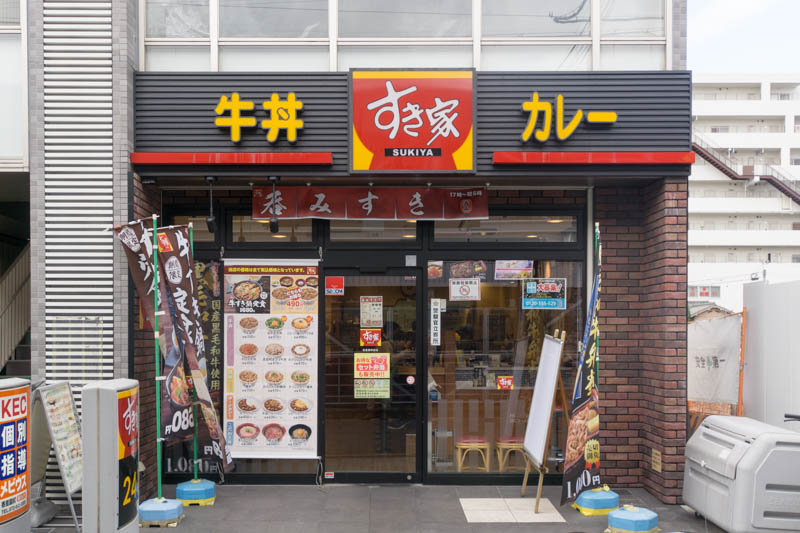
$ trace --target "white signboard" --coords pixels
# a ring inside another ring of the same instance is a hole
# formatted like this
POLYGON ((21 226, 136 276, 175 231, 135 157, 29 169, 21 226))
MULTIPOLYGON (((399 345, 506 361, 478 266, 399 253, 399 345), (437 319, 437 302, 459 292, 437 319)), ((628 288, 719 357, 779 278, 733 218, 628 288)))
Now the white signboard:
POLYGON ((480 278, 451 278, 449 281, 449 301, 479 301, 481 298, 480 283, 480 278))
POLYGON ((50 431, 51 439, 60 468, 63 482, 67 492, 72 494, 81 488, 83 473, 82 465, 83 461, 82 441, 80 430, 80 424, 74 406, 71 390, 66 381, 37 389, 42 399, 42 403, 50 431))
POLYGON ((360 296, 360 328, 381 328, 383 325, 383 305, 382 296, 360 296))
POLYGON ((688 339, 688 400, 705 402, 738 404, 740 347, 741 341, 741 315, 737 314, 727 317, 696 321, 689 324, 687 329, 688 339))
POLYGON ((318 326, 319 274, 317 261, 303 260, 265 260, 261 261, 231 260, 224 264, 225 297, 225 321, 224 428, 226 441, 234 458, 315 458, 317 454, 318 326))
POLYGON ((442 300, 438 298, 431 298, 431 305, 430 342, 432 346, 441 346, 441 304, 442 300))

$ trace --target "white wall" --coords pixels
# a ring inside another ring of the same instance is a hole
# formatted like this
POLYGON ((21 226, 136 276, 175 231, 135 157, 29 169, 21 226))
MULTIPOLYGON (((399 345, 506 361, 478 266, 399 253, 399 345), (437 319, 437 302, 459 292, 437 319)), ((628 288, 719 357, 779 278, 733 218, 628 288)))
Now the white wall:
POLYGON ((744 285, 744 303, 747 308, 746 324, 745 361, 743 392, 744 415, 776 426, 799 429, 783 422, 784 413, 800 413, 800 389, 797 385, 797 379, 800 374, 800 339, 796 331, 800 309, 800 282, 782 283, 761 282, 744 285))

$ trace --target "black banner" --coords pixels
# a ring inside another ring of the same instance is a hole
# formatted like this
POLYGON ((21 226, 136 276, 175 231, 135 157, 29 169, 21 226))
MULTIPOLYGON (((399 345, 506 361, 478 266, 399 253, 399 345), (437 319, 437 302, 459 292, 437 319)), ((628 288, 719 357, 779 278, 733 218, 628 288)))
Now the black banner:
POLYGON ((184 354, 186 369, 189 373, 190 383, 193 386, 199 414, 205 422, 204 427, 211 439, 211 450, 225 469, 232 468, 232 459, 227 449, 223 435, 200 361, 205 359, 206 349, 204 332, 201 323, 201 314, 198 295, 198 284, 195 277, 195 265, 190 243, 188 226, 171 226, 164 228, 160 228, 157 233, 158 249, 158 258, 169 292, 170 304, 178 340, 184 354))
POLYGON ((574 500, 582 491, 601 486, 600 473, 600 460, 598 390, 598 354, 597 350, 599 333, 597 316, 601 276, 598 268, 595 277, 582 341, 580 347, 581 355, 573 393, 564 464, 561 505, 574 500))
MULTIPOLYGON (((159 345, 162 362, 162 375, 167 377, 161 389, 161 434, 168 442, 181 440, 192 435, 191 392, 183 361, 183 353, 177 344, 172 317, 174 313, 168 311, 169 305, 163 275, 159 275, 158 312, 159 310, 159 345)), ((154 307, 155 276, 153 258, 153 231, 145 225, 149 220, 133 222, 115 229, 118 238, 124 246, 132 279, 139 295, 141 311, 150 325, 155 324, 154 307)))

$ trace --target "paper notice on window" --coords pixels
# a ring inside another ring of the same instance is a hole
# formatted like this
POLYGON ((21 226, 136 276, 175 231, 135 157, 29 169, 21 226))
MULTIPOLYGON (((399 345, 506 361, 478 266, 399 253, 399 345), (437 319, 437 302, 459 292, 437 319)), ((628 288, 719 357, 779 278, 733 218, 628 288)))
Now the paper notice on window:
POLYGON ((441 300, 437 298, 432 298, 430 306, 431 310, 430 336, 431 346, 441 346, 441 300))
POLYGON ((382 328, 383 324, 383 307, 382 296, 360 296, 360 328, 382 328))

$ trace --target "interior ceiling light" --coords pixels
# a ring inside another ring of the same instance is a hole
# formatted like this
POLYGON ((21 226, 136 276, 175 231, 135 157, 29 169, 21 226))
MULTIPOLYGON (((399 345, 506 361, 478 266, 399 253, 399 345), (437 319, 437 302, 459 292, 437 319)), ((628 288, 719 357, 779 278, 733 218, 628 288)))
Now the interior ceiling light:
POLYGON ((417 236, 414 234, 405 234, 401 236, 404 238, 414 238, 417 236))
POLYGON ((547 222, 552 224, 561 223, 565 221, 562 219, 548 219, 547 222))
POLYGON ((527 238, 537 238, 539 237, 535 234, 531 234, 527 235, 527 238))
POLYGON ((286 235, 278 234, 273 234, 272 237, 278 239, 283 239, 288 237, 286 235))

